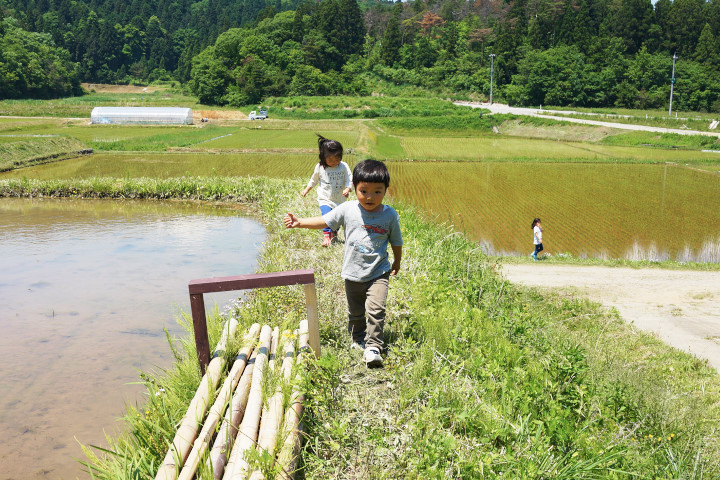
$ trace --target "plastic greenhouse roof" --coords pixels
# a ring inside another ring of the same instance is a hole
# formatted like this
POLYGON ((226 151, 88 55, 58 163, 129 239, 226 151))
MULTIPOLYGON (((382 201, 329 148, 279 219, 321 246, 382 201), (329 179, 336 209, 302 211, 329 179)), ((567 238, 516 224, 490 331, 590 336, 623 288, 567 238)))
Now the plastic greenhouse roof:
POLYGON ((91 123, 142 123, 165 124, 192 124, 192 109, 181 107, 94 107, 91 113, 91 123))

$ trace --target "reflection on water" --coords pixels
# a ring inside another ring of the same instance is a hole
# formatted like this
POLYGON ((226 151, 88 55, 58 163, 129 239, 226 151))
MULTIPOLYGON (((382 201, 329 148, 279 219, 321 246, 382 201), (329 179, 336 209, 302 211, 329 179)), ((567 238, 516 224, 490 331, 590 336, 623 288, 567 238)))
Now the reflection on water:
MULTIPOLYGON (((111 434, 120 424, 114 420, 124 412, 124 402, 142 402, 141 386, 128 384, 138 380, 138 371, 172 365, 163 327, 175 335, 185 334, 175 323, 179 310, 189 311, 188 283, 191 279, 253 273, 265 231, 259 223, 226 208, 213 208, 183 203, 4 199, 0 201, 0 328, 4 334, 0 337, 0 392, 0 470, 5 478, 72 478, 86 476, 73 458, 82 458, 77 442, 100 445, 104 443, 103 428, 111 434), (16 462, 17 458, 38 459, 32 462, 16 462)), ((236 294, 229 293, 205 299, 209 309, 214 301, 221 305, 236 294)))

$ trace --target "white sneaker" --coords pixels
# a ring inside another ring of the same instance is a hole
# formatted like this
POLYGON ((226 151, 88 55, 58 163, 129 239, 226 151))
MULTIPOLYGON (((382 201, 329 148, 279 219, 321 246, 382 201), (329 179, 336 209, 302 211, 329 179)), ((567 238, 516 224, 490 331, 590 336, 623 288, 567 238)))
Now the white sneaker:
POLYGON ((365 348, 365 342, 363 341, 359 341, 361 342, 352 342, 351 346, 350 347, 351 350, 357 350, 363 352, 364 352, 365 348))
POLYGON ((363 356, 363 360, 366 364, 368 368, 373 368, 382 367, 383 363, 383 359, 376 347, 369 347, 365 349, 363 356))

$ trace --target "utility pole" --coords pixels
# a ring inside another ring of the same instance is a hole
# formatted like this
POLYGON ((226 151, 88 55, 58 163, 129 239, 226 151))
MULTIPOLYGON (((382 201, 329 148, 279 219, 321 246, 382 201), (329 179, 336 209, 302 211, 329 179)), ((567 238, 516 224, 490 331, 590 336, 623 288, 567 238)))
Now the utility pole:
POLYGON ((671 82, 670 100, 669 105, 669 115, 670 117, 672 112, 673 92, 675 80, 674 71, 675 73, 675 63, 678 58, 675 52, 672 57, 673 61, 672 71, 671 82))
POLYGON ((496 54, 488 54, 491 59, 491 63, 490 82, 490 97, 489 101, 491 106, 493 103, 493 79, 494 63, 494 59, 496 56, 496 54))

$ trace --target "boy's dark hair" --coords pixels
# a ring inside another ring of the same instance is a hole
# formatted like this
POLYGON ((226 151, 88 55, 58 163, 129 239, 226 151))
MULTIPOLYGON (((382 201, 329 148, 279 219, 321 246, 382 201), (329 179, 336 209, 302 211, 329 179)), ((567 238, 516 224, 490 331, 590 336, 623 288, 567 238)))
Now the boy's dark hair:
POLYGON ((319 134, 315 134, 318 136, 319 158, 319 162, 322 167, 327 168, 328 166, 325 158, 329 155, 339 155, 342 160, 343 152, 343 147, 341 143, 335 140, 328 139, 319 134))
POLYGON ((359 163, 354 167, 352 175, 352 181, 355 188, 360 182, 377 183, 383 183, 387 189, 390 182, 390 176, 388 170, 383 162, 371 159, 367 159, 359 163))
POLYGON ((537 223, 541 222, 540 218, 535 218, 532 223, 531 226, 531 230, 532 228, 533 230, 537 223))

